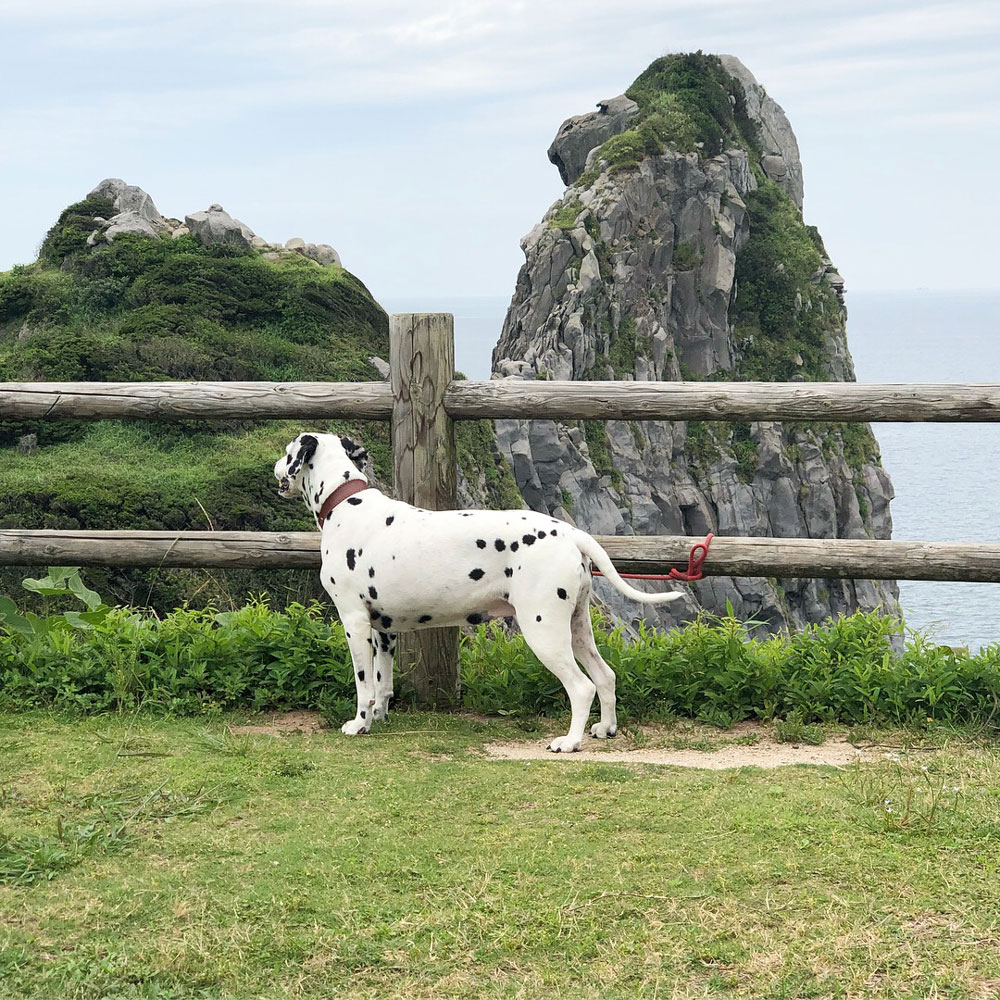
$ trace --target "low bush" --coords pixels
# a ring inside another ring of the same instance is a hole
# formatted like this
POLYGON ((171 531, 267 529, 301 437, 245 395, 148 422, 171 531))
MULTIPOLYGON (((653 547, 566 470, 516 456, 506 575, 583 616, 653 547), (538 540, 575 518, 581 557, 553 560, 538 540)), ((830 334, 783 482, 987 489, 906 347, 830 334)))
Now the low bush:
MULTIPOLYGON (((650 720, 691 717, 722 726, 746 719, 788 718, 803 726, 818 722, 918 725, 930 720, 965 725, 992 721, 1000 705, 1000 643, 972 655, 912 635, 898 653, 902 624, 876 613, 859 613, 805 628, 801 633, 750 639, 746 624, 733 617, 702 617, 670 633, 641 628, 636 642, 595 616, 599 649, 618 675, 619 709, 626 720, 650 720)), ((103 609, 91 618, 56 613, 26 625, 8 598, 0 604, 0 710, 52 707, 90 712, 137 708, 181 714, 239 708, 255 710, 313 708, 339 718, 353 712, 354 688, 348 646, 340 623, 328 621, 321 604, 293 604, 278 612, 259 599, 234 612, 181 609, 161 617, 124 608, 103 609)), ((465 634, 462 645, 463 706, 481 713, 528 716, 562 713, 568 707, 561 684, 536 658, 523 639, 496 621, 465 634)), ((400 701, 407 698, 405 677, 396 687, 400 701)))

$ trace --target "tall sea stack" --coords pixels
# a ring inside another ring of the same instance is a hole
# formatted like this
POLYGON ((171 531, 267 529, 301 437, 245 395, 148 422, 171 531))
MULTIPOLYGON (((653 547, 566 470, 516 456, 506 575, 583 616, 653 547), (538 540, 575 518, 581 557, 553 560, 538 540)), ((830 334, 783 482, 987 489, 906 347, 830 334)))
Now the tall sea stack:
MULTIPOLYGON (((495 377, 591 380, 854 380, 846 338, 843 280, 829 261, 818 232, 802 222, 802 170, 796 141, 785 114, 737 59, 699 54, 666 56, 654 62, 622 96, 600 102, 596 112, 571 118, 561 126, 548 154, 568 188, 521 243, 526 257, 494 356, 495 377)), ((599 534, 666 534, 841 538, 890 538, 892 485, 880 462, 877 443, 867 425, 685 422, 606 422, 498 421, 498 439, 526 503, 599 534)), ((700 608, 756 619, 768 630, 800 626, 840 612, 896 606, 897 587, 885 582, 716 577, 693 585, 691 599, 660 609, 641 609, 646 621, 666 627, 688 619, 700 608)), ((638 616, 636 606, 599 582, 601 598, 626 621, 638 616)))

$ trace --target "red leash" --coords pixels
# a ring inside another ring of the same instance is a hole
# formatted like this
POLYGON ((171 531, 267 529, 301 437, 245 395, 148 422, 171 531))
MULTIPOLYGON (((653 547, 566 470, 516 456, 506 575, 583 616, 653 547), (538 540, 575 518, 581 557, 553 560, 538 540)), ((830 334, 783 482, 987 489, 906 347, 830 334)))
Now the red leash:
MULTIPOLYGON (((622 578, 661 581, 675 580, 685 582, 693 582, 703 578, 702 568, 708 553, 711 541, 714 536, 710 531, 705 537, 704 541, 695 543, 689 552, 688 567, 686 571, 680 571, 675 568, 671 569, 669 574, 664 575, 619 573, 622 578)), ((603 576, 601 572, 594 570, 593 576, 603 576)))

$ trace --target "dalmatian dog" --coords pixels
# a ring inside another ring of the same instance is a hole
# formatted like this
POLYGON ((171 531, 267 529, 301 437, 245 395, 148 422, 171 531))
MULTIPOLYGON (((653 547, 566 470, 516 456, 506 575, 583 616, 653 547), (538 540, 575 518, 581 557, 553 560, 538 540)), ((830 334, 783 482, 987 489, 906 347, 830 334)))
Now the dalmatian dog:
POLYGON ((341 727, 350 736, 368 732, 373 722, 386 719, 393 690, 393 655, 397 632, 444 626, 474 625, 492 618, 514 616, 529 646, 541 661, 564 685, 572 708, 569 734, 553 739, 548 749, 556 753, 579 751, 595 692, 600 701, 600 721, 589 729, 593 738, 613 737, 617 731, 615 674, 597 651, 589 611, 592 563, 620 591, 640 603, 657 604, 680 598, 680 593, 647 594, 630 587, 617 573, 608 555, 590 535, 550 516, 526 510, 429 511, 398 501, 371 487, 363 468, 368 453, 351 439, 331 434, 303 433, 289 443, 273 469, 282 497, 301 495, 321 530, 322 583, 338 609, 352 656, 357 692, 357 714, 341 727))

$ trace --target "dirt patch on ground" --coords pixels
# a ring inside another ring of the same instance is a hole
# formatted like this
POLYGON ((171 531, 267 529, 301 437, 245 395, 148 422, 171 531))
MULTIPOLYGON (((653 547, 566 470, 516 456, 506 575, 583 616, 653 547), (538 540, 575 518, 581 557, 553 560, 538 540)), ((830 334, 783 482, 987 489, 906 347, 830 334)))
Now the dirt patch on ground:
POLYGON ((231 732, 238 734, 256 734, 280 737, 297 734, 309 734, 330 728, 326 719, 318 713, 309 711, 292 711, 263 716, 260 722, 230 727, 231 732))
POLYGON ((639 748, 635 749, 614 749, 614 744, 589 740, 578 753, 554 754, 546 749, 547 741, 524 743, 493 743, 484 747, 488 757, 497 760, 554 760, 572 762, 595 761, 639 764, 648 764, 720 770, 748 766, 770 768, 800 764, 841 766, 858 759, 866 760, 874 756, 867 751, 860 753, 844 738, 832 738, 819 745, 780 743, 763 736, 755 745, 727 745, 708 750, 639 748))

